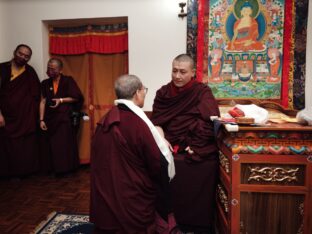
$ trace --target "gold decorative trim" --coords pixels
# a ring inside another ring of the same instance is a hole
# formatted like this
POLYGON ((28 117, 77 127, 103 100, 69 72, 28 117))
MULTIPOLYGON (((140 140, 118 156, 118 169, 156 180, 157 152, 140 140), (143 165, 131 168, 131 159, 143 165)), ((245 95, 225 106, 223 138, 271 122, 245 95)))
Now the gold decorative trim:
POLYGON ((248 179, 248 181, 256 180, 257 181, 276 182, 281 182, 285 181, 289 182, 294 181, 298 181, 297 175, 296 175, 299 170, 299 168, 292 168, 272 167, 265 167, 261 168, 257 166, 258 167, 249 167, 251 173, 248 179))
POLYGON ((219 159, 221 166, 225 171, 228 175, 230 172, 230 165, 229 160, 220 150, 219 155, 219 159))
MULTIPOLYGON (((294 103, 293 96, 294 92, 293 88, 294 80, 294 67, 295 45, 295 33, 296 25, 297 24, 293 23, 291 25, 290 44, 290 46, 289 51, 290 49, 289 56, 289 65, 288 82, 288 106, 292 109, 294 109, 294 103)), ((293 22, 295 22, 296 18, 295 1, 292 1, 292 22, 293 22)))
POLYGON ((217 193, 221 204, 224 209, 225 213, 228 213, 229 211, 228 198, 225 191, 224 191, 223 187, 219 184, 217 186, 217 193))

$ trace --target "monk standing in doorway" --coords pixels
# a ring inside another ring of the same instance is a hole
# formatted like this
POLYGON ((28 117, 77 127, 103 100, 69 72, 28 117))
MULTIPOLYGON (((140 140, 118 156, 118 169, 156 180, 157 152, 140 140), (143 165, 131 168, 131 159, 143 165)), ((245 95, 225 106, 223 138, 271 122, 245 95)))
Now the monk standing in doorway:
POLYGON ((40 97, 40 82, 36 72, 28 63, 32 55, 32 49, 26 44, 19 44, 14 51, 13 58, 11 61, 0 64, 0 177, 21 177, 32 174, 38 170, 38 140, 36 131, 38 124, 38 116, 40 97))
MULTIPOLYGON (((47 74, 49 78, 42 81, 42 93, 40 105, 40 127, 47 135, 46 137, 50 151, 49 151, 51 159, 51 170, 57 175, 63 175, 66 173, 71 172, 78 168, 79 164, 79 158, 77 141, 76 130, 75 126, 73 125, 71 117, 73 112, 80 111, 84 100, 83 96, 78 86, 75 81, 71 76, 67 76, 62 73, 63 63, 59 58, 52 58, 48 61, 47 68, 47 74)), ((46 157, 46 155, 41 155, 46 157)))

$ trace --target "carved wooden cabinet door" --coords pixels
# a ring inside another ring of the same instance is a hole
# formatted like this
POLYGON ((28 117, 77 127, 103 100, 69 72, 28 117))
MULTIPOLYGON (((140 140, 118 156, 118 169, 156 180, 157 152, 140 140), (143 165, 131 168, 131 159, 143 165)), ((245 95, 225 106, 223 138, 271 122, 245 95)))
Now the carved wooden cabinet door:
POLYGON ((246 234, 289 234, 312 233, 312 219, 311 215, 312 203, 312 128, 298 125, 278 125, 278 127, 261 127, 239 126, 239 132, 229 132, 222 126, 218 138, 220 150, 220 180, 217 187, 217 225, 219 233, 246 234))

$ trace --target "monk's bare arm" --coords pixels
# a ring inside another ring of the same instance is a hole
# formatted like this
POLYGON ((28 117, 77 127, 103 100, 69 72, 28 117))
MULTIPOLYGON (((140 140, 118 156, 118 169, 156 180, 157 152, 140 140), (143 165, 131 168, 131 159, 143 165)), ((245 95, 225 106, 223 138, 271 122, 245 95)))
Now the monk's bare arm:
MULTIPOLYGON (((168 142, 165 138, 163 129, 159 126, 155 126, 158 131, 163 138, 167 144, 169 148, 172 152, 174 151, 172 146, 169 141, 168 142)), ((185 148, 185 152, 186 150, 189 154, 193 154, 195 152, 190 148, 192 147, 188 146, 185 148)))
POLYGON ((66 97, 62 98, 56 98, 51 100, 55 101, 55 105, 51 106, 51 108, 55 108, 62 104, 63 103, 73 103, 78 101, 77 99, 70 97, 66 97))
POLYGON ((41 96, 41 99, 39 107, 39 114, 40 124, 40 128, 45 131, 46 129, 47 131, 47 127, 44 120, 45 108, 46 102, 46 98, 45 98, 41 96))
POLYGON ((163 129, 161 129, 163 128, 159 126, 155 126, 158 131, 163 138, 165 138, 163 129))
POLYGON ((5 125, 5 121, 4 117, 1 112, 1 109, 0 111, 0 127, 4 127, 5 125))

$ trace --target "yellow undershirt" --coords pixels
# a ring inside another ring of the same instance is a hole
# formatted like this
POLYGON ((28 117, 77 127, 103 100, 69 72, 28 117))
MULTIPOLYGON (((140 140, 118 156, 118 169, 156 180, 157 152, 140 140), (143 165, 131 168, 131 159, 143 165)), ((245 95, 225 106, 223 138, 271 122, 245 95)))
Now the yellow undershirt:
POLYGON ((57 92, 59 84, 59 80, 53 80, 53 84, 54 96, 57 92))
POLYGON ((25 71, 25 66, 24 66, 20 68, 17 67, 13 65, 11 65, 11 77, 10 79, 11 81, 15 79, 16 78, 25 71))

